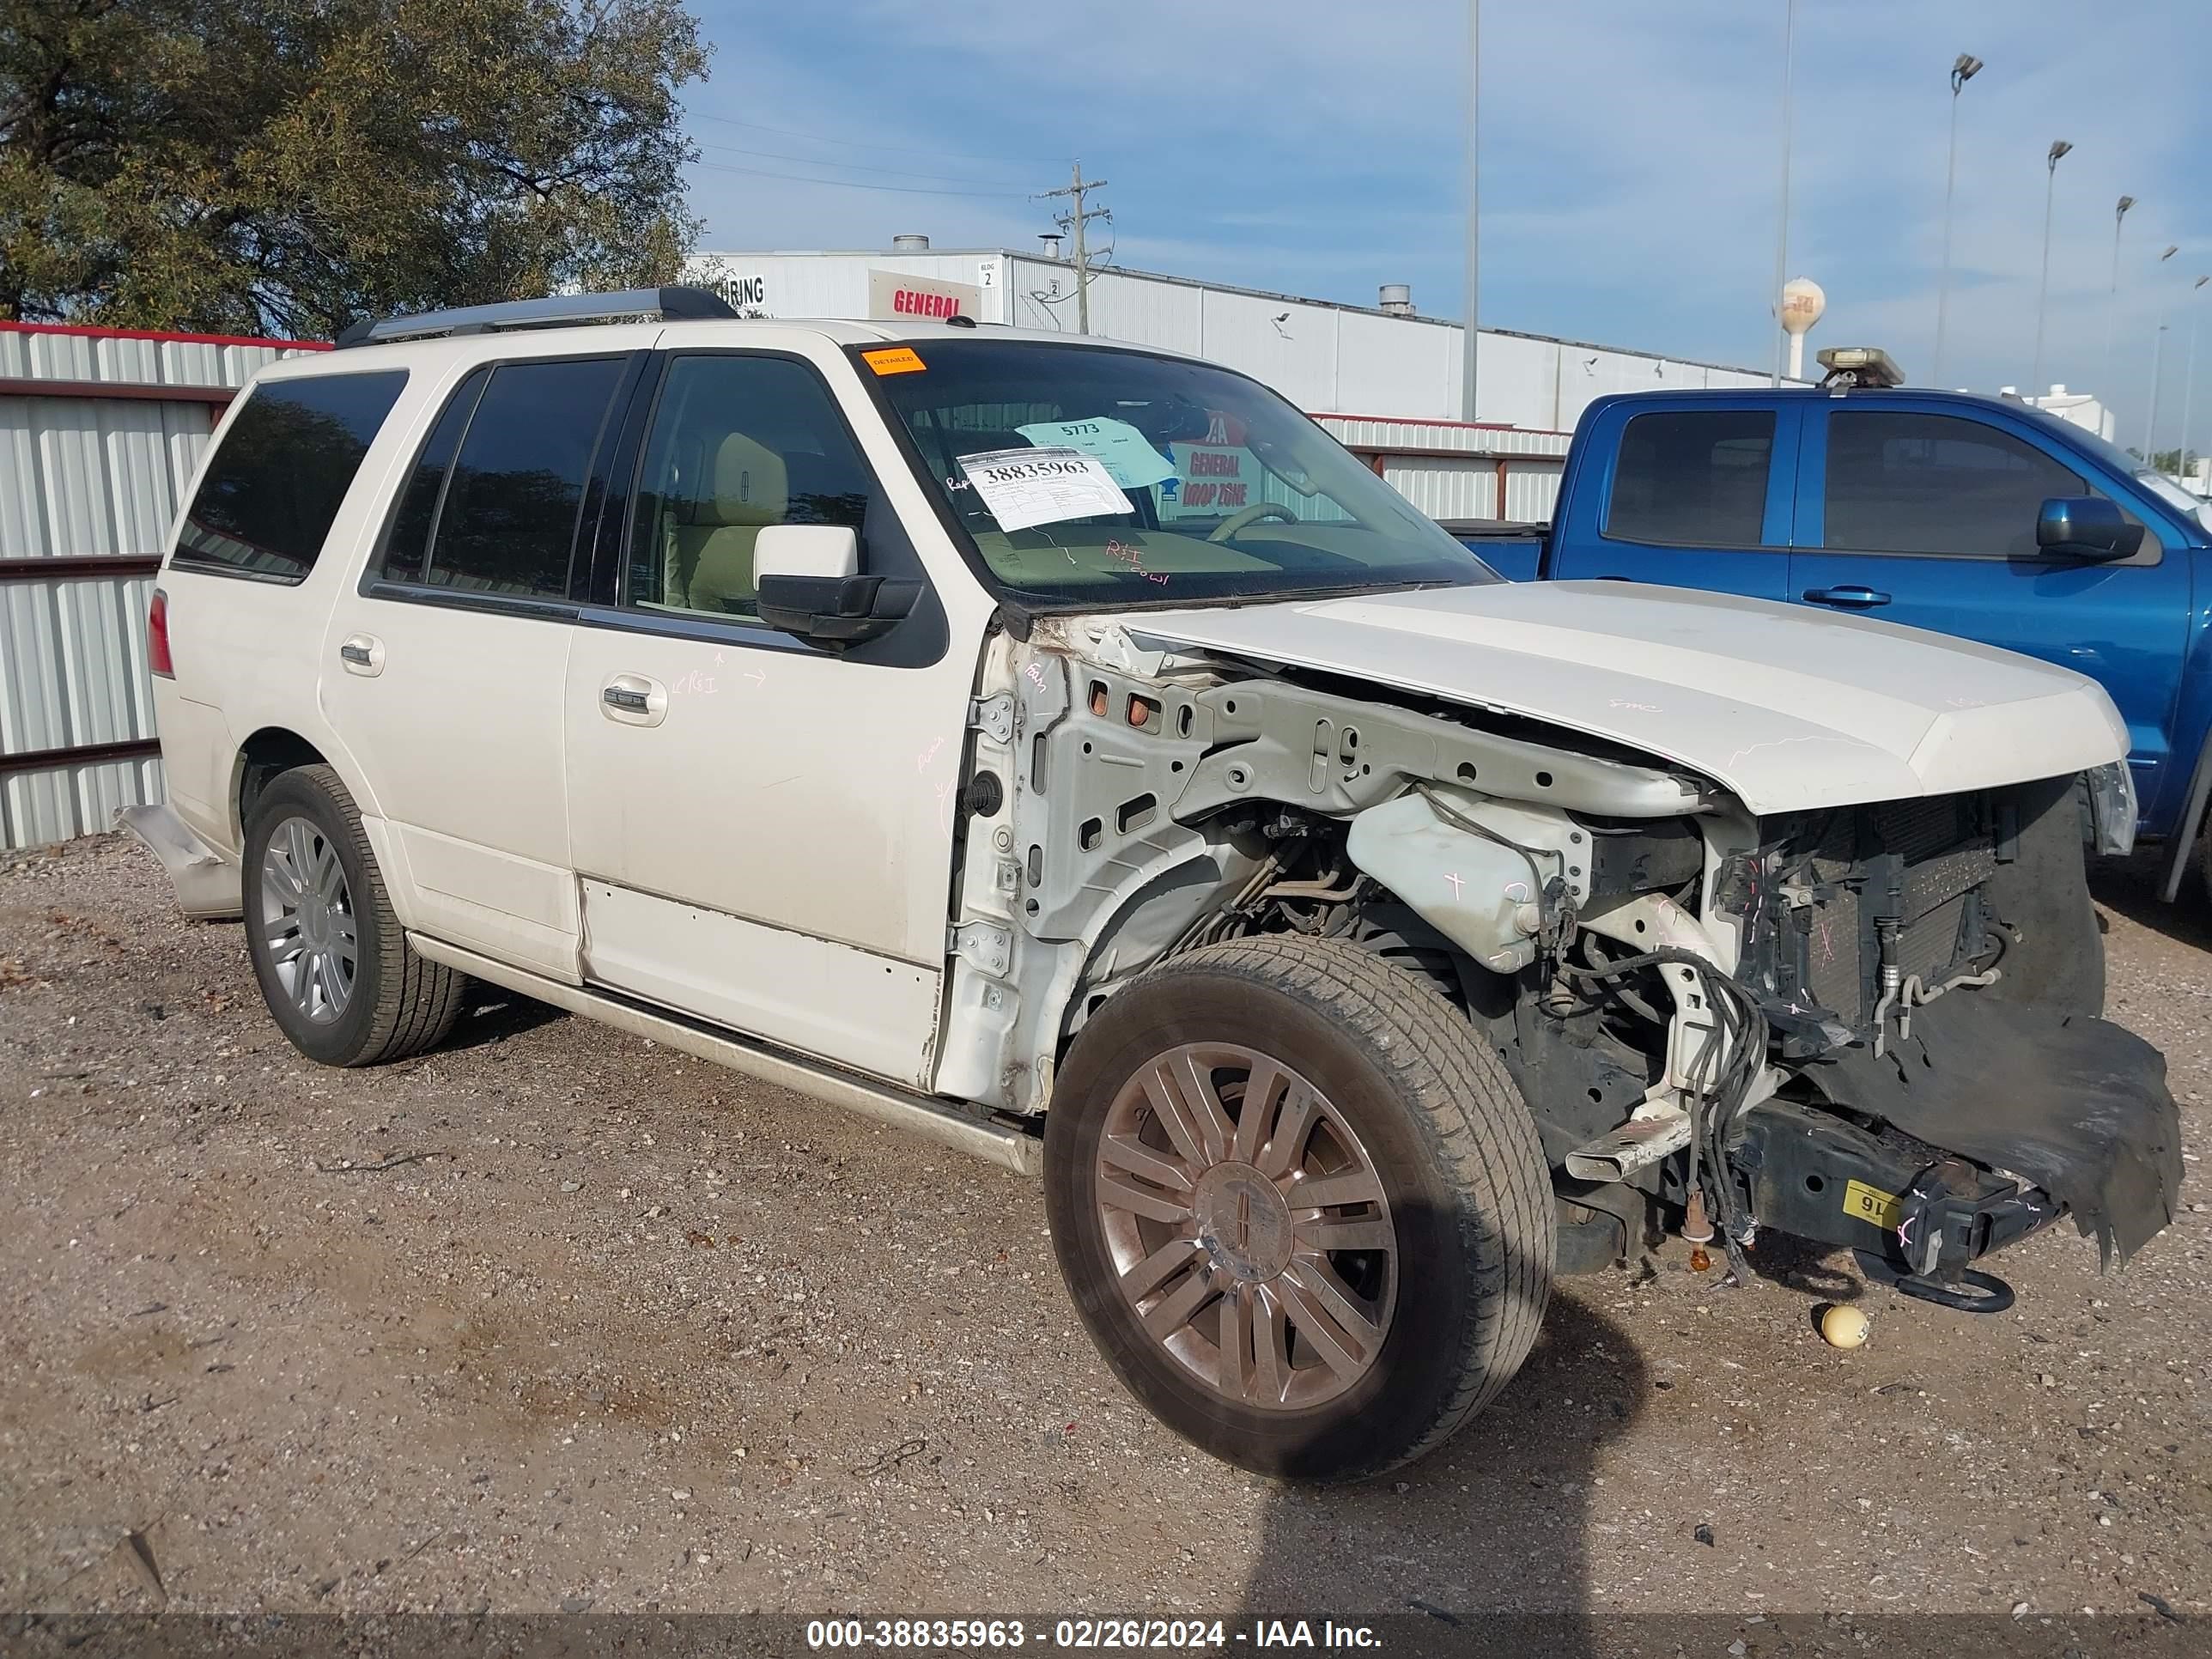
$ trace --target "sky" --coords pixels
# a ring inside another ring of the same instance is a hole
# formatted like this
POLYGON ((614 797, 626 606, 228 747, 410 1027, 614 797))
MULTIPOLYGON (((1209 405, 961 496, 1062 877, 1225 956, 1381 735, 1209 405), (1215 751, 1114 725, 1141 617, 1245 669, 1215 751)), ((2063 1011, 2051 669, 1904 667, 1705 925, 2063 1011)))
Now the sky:
MULTIPOLYGON (((817 1, 794 9, 694 0, 714 55, 710 81, 687 89, 692 195, 709 250, 878 249, 900 232, 927 233, 938 246, 1036 248, 1077 158, 1115 216, 1105 235, 1117 264, 1370 306, 1381 283, 1407 282, 1423 314, 1462 317, 1468 38, 1466 0, 1182 0, 817 1)), ((2053 187, 2043 380, 2106 398, 2124 444, 2142 447, 2160 338, 2156 447, 2190 446, 2212 449, 2212 326, 2188 365, 2212 275, 2212 21, 2200 0, 1796 0, 1787 269, 1824 287, 1828 309, 1808 343, 1883 345, 1916 384, 1931 381, 1942 255, 1952 60, 1966 51, 1986 62, 1960 98, 1944 385, 2032 387, 2046 186, 2053 187), (2114 300, 2114 207, 2122 192, 2137 198, 2124 222, 2114 300), (2075 146, 2051 176, 2045 158, 2055 138, 2075 146)), ((1761 369, 1773 362, 1772 290, 1781 204, 1785 0, 1489 0, 1481 15, 1480 314, 1483 325, 1761 369)))

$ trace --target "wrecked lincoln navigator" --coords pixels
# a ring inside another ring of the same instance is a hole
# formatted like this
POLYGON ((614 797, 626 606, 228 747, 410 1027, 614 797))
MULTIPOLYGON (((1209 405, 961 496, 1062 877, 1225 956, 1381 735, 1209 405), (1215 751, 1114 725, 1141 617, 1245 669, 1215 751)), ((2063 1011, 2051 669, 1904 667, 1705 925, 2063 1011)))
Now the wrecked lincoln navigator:
POLYGON ((1534 1342, 1553 1273, 1603 1266, 1665 1228, 1751 1277, 1778 1235, 1851 1249, 1867 1273, 1932 1302, 1988 1310, 2011 1297, 1984 1258, 2063 1216, 2123 1260, 2171 1220, 2180 1168, 2176 1113, 2156 1052, 2108 1023, 2084 847, 2124 848, 2136 818, 2120 720, 2090 680, 1987 647, 1780 605, 1614 582, 1505 585, 1285 402, 1243 376, 1158 354, 957 325, 714 321, 625 297, 607 313, 661 320, 550 330, 529 307, 376 325, 365 346, 267 370, 228 417, 163 574, 153 630, 173 808, 143 822, 195 908, 243 912, 271 1013, 302 1050, 334 1065, 386 1060, 438 1041, 477 976, 1043 1175, 1055 1249, 1084 1320, 1118 1374, 1168 1424, 1246 1467, 1318 1477, 1376 1472, 1431 1447, 1502 1389, 1534 1342))

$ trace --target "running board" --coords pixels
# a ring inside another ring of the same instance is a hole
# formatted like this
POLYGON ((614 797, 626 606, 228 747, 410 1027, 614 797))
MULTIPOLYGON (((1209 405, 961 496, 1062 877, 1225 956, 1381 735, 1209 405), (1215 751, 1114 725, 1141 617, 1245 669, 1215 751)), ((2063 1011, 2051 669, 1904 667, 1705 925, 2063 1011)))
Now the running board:
POLYGON ((1036 1175, 1041 1170, 1041 1140, 1019 1128, 968 1116, 945 1103, 815 1065, 758 1044, 580 987, 566 984, 410 931, 407 942, 421 957, 509 990, 901 1129, 1020 1174, 1036 1175))
POLYGON ((1644 1108, 1616 1129, 1568 1153, 1564 1162, 1567 1174, 1577 1180, 1596 1182, 1616 1182, 1686 1146, 1691 1139, 1691 1120, 1679 1107, 1644 1108))

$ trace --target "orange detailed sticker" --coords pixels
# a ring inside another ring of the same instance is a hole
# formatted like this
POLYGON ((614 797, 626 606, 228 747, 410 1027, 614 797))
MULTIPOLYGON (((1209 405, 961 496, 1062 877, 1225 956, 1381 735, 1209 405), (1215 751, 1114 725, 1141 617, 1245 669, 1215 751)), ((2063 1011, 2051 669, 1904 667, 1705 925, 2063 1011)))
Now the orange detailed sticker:
POLYGON ((925 371, 926 365, 915 350, 908 346, 866 350, 860 354, 875 374, 881 376, 925 371))

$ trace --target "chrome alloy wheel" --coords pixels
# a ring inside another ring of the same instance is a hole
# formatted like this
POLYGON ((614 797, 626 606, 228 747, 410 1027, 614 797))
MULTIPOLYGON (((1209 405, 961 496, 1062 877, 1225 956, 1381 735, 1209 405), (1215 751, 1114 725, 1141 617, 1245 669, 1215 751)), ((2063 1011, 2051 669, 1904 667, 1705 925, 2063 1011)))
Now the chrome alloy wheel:
POLYGON ((260 922, 276 978, 297 1012, 315 1024, 329 1024, 343 1015, 354 994, 358 971, 358 931, 349 890, 336 847, 316 823, 296 815, 276 824, 262 858, 260 922))
POLYGON ((1224 1399, 1261 1410, 1303 1410, 1327 1402, 1356 1384, 1375 1365, 1390 1325, 1398 1284, 1398 1245, 1382 1180, 1369 1153, 1339 1110, 1304 1076, 1256 1050, 1224 1044, 1186 1044, 1157 1056, 1138 1070, 1113 1101, 1100 1139, 1096 1172, 1097 1205, 1121 1289, 1151 1338, 1200 1382, 1224 1399))

